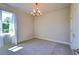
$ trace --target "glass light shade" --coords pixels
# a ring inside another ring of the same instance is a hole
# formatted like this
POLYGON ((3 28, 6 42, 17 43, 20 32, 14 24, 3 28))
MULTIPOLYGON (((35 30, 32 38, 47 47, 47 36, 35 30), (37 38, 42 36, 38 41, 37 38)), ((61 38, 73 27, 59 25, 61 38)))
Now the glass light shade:
POLYGON ((31 13, 32 16, 41 16, 42 14, 38 8, 37 4, 38 5, 37 3, 36 3, 32 12, 31 13))

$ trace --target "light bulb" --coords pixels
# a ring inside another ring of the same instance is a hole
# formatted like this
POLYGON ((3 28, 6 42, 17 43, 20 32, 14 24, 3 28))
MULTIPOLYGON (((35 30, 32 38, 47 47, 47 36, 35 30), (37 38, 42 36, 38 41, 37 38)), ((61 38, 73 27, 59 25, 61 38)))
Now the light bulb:
POLYGON ((38 10, 38 6, 36 9, 38 10))
POLYGON ((36 12, 34 8, 33 11, 34 12, 36 12))
POLYGON ((33 9, 33 12, 31 12, 31 15, 35 16, 39 16, 42 15, 42 14, 38 8, 37 4, 38 5, 37 3, 36 3, 33 9))

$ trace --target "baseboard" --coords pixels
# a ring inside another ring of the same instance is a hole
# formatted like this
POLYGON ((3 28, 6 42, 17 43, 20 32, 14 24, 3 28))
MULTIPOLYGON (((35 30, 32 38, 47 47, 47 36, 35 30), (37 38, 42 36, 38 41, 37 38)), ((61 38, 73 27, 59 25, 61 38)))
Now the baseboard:
POLYGON ((29 39, 18 42, 17 44, 20 44, 25 42, 34 38, 35 37, 29 37, 29 39))
POLYGON ((69 42, 65 42, 56 40, 52 39, 54 40, 51 39, 40 36, 31 36, 33 37, 29 37, 29 39, 19 42, 17 43, 19 44, 27 41, 31 39, 36 38, 46 40, 56 42, 61 44, 70 45, 70 43, 69 42))
POLYGON ((69 42, 65 42, 56 40, 54 40, 47 38, 40 36, 34 36, 34 38, 37 38, 50 41, 56 42, 62 44, 70 45, 70 43, 69 42))

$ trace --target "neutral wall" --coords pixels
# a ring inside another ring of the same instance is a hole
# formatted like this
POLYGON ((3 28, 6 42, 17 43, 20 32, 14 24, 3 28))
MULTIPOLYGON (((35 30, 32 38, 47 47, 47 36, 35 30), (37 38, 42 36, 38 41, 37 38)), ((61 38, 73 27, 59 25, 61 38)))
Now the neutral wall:
POLYGON ((21 12, 19 13, 17 13, 18 21, 18 25, 19 23, 18 28, 19 41, 24 41, 32 38, 33 36, 33 17, 25 13, 21 12))
POLYGON ((69 9, 70 11, 69 7, 65 7, 65 8, 54 11, 51 12, 47 14, 43 14, 43 15, 39 17, 35 17, 35 36, 37 37, 44 38, 48 38, 48 40, 53 41, 65 42, 69 43, 70 41, 70 27, 69 29, 70 25, 69 22, 70 24, 70 13, 69 9))
POLYGON ((79 3, 75 3, 77 4, 71 4, 71 48, 74 49, 79 49, 79 3))
POLYGON ((33 17, 25 12, 16 8, 10 7, 9 5, 5 4, 0 4, 0 9, 4 10, 15 13, 17 18, 17 23, 18 27, 17 25, 18 33, 18 42, 19 42, 30 39, 33 35, 33 17))

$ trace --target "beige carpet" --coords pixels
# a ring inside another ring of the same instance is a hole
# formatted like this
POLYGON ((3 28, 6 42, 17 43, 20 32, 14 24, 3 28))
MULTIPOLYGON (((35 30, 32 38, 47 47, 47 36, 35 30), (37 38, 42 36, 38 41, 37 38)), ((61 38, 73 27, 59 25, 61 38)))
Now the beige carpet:
POLYGON ((0 51, 1 56, 2 54, 9 55, 72 55, 72 53, 70 47, 67 45, 57 43, 45 40, 39 39, 33 39, 29 40, 25 42, 18 45, 18 46, 22 46, 24 48, 16 52, 8 51, 8 47, 9 48, 11 47, 10 45, 9 47, 8 46, 4 48, 1 48, 0 51))

